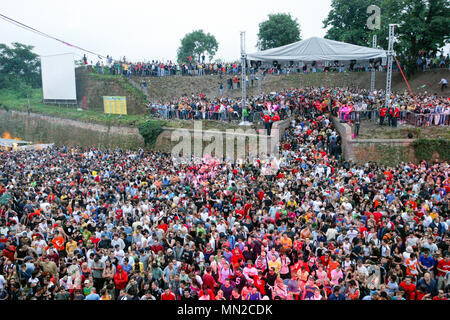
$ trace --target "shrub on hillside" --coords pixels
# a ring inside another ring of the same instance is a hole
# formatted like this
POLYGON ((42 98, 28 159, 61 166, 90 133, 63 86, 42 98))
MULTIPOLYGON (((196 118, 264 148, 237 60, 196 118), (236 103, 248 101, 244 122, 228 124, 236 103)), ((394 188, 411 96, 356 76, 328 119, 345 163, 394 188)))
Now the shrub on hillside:
POLYGON ((153 147, 157 138, 162 131, 162 128, 163 124, 161 121, 153 120, 149 120, 140 124, 138 127, 139 132, 143 138, 146 147, 148 146, 153 147))
POLYGON ((450 140, 440 139, 418 139, 413 142, 415 157, 420 161, 424 160, 429 161, 432 159, 434 153, 438 153, 440 160, 445 161, 450 161, 450 140))

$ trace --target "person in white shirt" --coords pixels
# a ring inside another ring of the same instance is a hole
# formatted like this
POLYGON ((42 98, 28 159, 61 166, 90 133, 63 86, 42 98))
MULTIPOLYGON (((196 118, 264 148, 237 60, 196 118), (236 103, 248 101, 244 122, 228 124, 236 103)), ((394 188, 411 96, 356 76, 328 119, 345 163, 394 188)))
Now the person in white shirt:
POLYGON ((124 239, 119 238, 119 237, 116 233, 113 237, 113 240, 111 242, 112 247, 115 248, 116 245, 120 245, 119 246, 122 251, 125 247, 125 244, 123 240, 124 239))
POLYGON ((354 238, 358 236, 359 232, 352 226, 351 228, 350 226, 350 230, 347 232, 347 236, 348 238, 350 243, 352 243, 354 238))
POLYGON ((119 245, 117 245, 115 246, 114 257, 116 257, 118 260, 119 264, 122 264, 123 262, 124 256, 125 258, 125 254, 124 250, 120 249, 119 245))
POLYGON ((0 274, 0 292, 3 291, 4 287, 7 282, 3 275, 0 274))
POLYGON ((445 91, 443 90, 447 88, 448 81, 447 83, 447 80, 444 78, 443 77, 439 83, 441 86, 441 91, 445 91))

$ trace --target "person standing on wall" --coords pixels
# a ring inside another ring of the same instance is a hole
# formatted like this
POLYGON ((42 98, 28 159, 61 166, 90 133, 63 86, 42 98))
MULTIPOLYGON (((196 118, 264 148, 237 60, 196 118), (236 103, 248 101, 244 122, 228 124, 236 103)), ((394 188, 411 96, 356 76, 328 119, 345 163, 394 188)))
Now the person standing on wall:
POLYGON ((267 135, 270 136, 271 134, 272 121, 270 113, 267 111, 266 111, 263 116, 264 124, 265 128, 267 131, 267 135))
POLYGON ((355 137, 359 135, 360 125, 360 113, 358 112, 357 114, 356 112, 356 116, 354 121, 355 127, 354 133, 355 137))
POLYGON ((388 109, 387 115, 388 117, 388 126, 393 126, 393 118, 394 110, 393 106, 390 106, 388 109))
POLYGON ((384 105, 380 110, 380 125, 382 126, 384 122, 384 120, 387 114, 387 109, 384 105))
POLYGON ((393 123, 392 126, 395 127, 397 127, 399 116, 400 118, 400 110, 398 106, 399 105, 397 105, 394 110, 393 115, 393 121, 392 119, 393 123))

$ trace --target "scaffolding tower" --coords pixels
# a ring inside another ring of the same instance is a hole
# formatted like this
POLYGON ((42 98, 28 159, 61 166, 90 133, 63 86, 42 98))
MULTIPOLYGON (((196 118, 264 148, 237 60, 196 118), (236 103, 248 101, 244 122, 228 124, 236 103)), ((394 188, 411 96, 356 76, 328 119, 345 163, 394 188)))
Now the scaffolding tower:
POLYGON ((385 103, 385 107, 390 108, 391 96, 392 73, 393 58, 395 54, 394 49, 393 51, 394 41, 394 36, 395 26, 398 26, 398 24, 389 24, 389 41, 387 55, 387 71, 386 82, 385 103))
POLYGON ((242 96, 242 100, 241 104, 242 108, 242 123, 244 123, 244 109, 246 109, 246 60, 247 58, 245 50, 245 31, 241 31, 240 33, 241 39, 241 80, 242 96))
MULTIPOLYGON (((372 65, 371 72, 371 84, 370 88, 371 92, 373 92, 375 91, 375 87, 376 73, 375 60, 372 65)), ((373 48, 376 49, 377 47, 377 36, 375 33, 373 36, 373 48)))

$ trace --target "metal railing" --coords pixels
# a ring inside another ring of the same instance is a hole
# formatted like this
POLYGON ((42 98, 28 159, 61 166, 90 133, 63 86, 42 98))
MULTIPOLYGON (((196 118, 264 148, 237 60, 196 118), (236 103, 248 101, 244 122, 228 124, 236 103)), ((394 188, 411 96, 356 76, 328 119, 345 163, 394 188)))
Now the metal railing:
MULTIPOLYGON (((450 125, 450 114, 446 113, 416 113, 409 111, 404 110, 400 112, 398 122, 400 123, 404 123, 418 127, 423 126, 446 126, 450 125)), ((339 119, 347 122, 349 121, 353 122, 358 116, 361 121, 369 121, 379 123, 380 119, 380 110, 366 110, 364 111, 352 111, 348 113, 340 112, 336 111, 336 115, 339 119)), ((385 118, 387 124, 388 117, 385 118)))
MULTIPOLYGON (((182 110, 166 109, 153 106, 149 105, 148 108, 150 117, 154 118, 163 119, 193 120, 209 120, 227 122, 242 122, 242 113, 239 111, 229 111, 219 112, 207 111, 203 112, 195 110, 182 110)), ((245 120, 254 123, 262 123, 263 119, 261 115, 261 111, 250 111, 248 115, 245 120)), ((280 113, 280 119, 283 120, 288 116, 288 114, 280 113)))
POLYGON ((450 125, 450 114, 446 113, 416 113, 408 111, 407 110, 404 120, 407 123, 418 127, 421 126, 446 126, 450 125))

